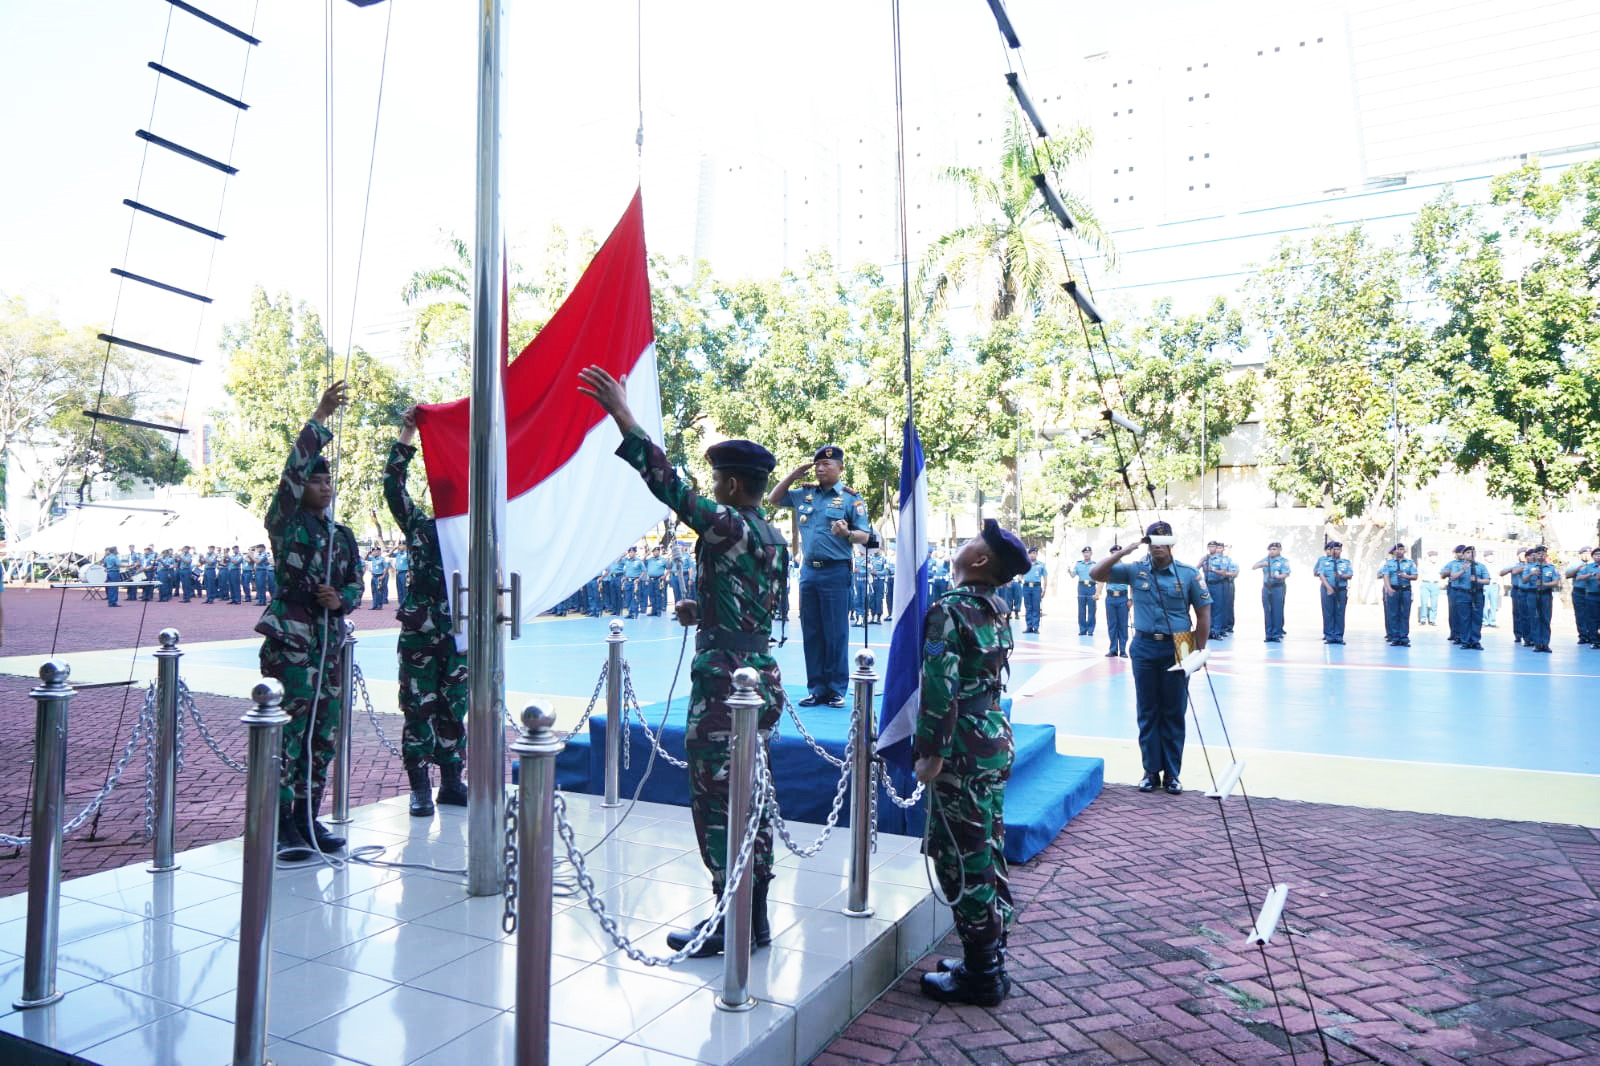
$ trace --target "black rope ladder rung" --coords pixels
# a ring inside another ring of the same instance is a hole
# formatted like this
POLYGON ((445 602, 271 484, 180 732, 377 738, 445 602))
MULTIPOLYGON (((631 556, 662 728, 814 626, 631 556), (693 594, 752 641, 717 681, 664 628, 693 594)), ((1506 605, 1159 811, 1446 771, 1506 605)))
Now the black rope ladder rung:
POLYGON ((257 45, 261 43, 259 39, 244 31, 220 19, 205 12, 183 0, 167 0, 175 7, 246 42, 251 45, 257 45))
POLYGON ((167 67, 155 61, 149 61, 147 66, 162 75, 205 94, 213 98, 231 105, 241 110, 249 110, 249 105, 242 100, 222 92, 167 67))
POLYGON ((185 428, 158 423, 112 414, 102 411, 83 409, 82 414, 94 421, 107 421, 136 428, 142 428, 179 435, 187 434, 189 430, 185 428))
POLYGON ((192 299, 202 303, 211 304, 213 299, 205 295, 188 290, 119 268, 113 267, 109 271, 117 276, 192 299))
POLYGON ((144 213, 220 241, 226 239, 225 234, 215 230, 197 224, 129 198, 124 198, 123 203, 134 210, 144 213))
POLYGON ((138 138, 187 158, 218 170, 230 176, 238 174, 238 168, 204 154, 185 147, 175 142, 146 130, 140 129, 135 134, 138 138))
POLYGON ((106 343, 188 363, 192 365, 201 365, 203 361, 191 356, 134 341, 106 333, 98 333, 97 339, 106 343))

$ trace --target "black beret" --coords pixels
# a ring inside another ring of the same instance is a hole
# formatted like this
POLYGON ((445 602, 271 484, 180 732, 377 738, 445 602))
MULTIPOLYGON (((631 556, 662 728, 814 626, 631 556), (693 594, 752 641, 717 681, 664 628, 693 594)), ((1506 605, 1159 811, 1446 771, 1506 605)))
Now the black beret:
POLYGON ((1453 550, 1453 552, 1458 553, 1462 552, 1467 550, 1467 546, 1463 544, 1458 544, 1453 550))
POLYGON ((844 462, 844 453, 841 447, 831 444, 819 448, 814 455, 813 461, 832 460, 840 462, 844 462))
POLYGON ((330 467, 325 457, 319 455, 312 462, 308 471, 307 477, 313 477, 321 475, 326 476, 330 476, 330 467))
POLYGON ((1334 541, 1330 541, 1325 544, 1325 549, 1340 548, 1342 549, 1342 542, 1334 541))
POLYGON ((1541 544, 1527 550, 1530 552, 1544 552, 1548 550, 1546 545, 1541 544))
POLYGON ((1173 535, 1170 523, 1163 521, 1157 521, 1149 525, 1145 532, 1147 536, 1168 536, 1173 535))
POLYGON ((769 475, 776 466, 776 458, 764 447, 748 440, 734 439, 721 442, 707 449, 706 457, 714 470, 728 469, 747 472, 763 476, 769 475))
POLYGON ((1025 573, 1031 568, 1024 545, 1016 535, 1001 528, 995 519, 985 519, 981 536, 994 555, 997 565, 996 576, 1002 583, 1016 576, 1025 573))

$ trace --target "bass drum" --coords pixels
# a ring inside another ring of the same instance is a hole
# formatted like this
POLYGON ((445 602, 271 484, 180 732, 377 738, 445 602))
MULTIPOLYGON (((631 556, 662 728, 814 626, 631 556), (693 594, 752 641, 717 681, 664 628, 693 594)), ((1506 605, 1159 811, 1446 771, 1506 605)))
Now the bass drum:
POLYGON ((101 585, 105 583, 107 578, 106 568, 102 565, 97 563, 92 563, 80 567, 79 574, 80 581, 86 584, 101 585))

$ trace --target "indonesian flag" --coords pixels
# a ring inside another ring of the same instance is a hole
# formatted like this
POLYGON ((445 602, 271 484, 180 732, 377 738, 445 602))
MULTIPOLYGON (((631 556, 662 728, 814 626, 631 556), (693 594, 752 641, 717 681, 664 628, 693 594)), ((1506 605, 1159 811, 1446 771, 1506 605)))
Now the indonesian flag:
MULTIPOLYGON (((525 621, 556 605, 626 550, 664 516, 663 505, 650 494, 635 470, 613 454, 621 439, 615 424, 594 400, 577 392, 579 369, 594 364, 627 381, 629 404, 640 425, 658 442, 662 439, 657 367, 640 192, 555 315, 504 372, 507 501, 500 533, 505 545, 506 570, 522 574, 521 614, 525 621)), ((468 481, 470 398, 419 408, 418 421, 446 576, 458 570, 466 577, 469 546, 468 481)))

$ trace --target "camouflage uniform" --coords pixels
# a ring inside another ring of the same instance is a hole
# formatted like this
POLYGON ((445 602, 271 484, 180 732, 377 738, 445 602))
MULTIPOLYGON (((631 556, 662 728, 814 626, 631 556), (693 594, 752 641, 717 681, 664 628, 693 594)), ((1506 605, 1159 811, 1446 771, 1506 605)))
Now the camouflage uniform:
POLYGON ((448 596, 435 520, 415 505, 406 488, 408 466, 417 448, 395 441, 391 446, 383 477, 383 492, 390 511, 404 534, 410 561, 410 578, 397 614, 403 628, 397 643, 399 662, 399 701, 405 720, 402 736, 403 758, 408 767, 429 763, 460 767, 465 747, 464 720, 468 703, 467 662, 452 636, 448 596))
MULTIPOLYGON (((732 714, 727 702, 732 693, 732 674, 741 667, 753 667, 761 677, 758 691, 764 701, 758 723, 763 730, 776 726, 780 713, 781 680, 778 666, 768 651, 768 636, 786 586, 787 550, 783 536, 755 508, 733 509, 695 494, 676 474, 662 451, 637 428, 625 436, 616 454, 638 470, 652 493, 671 508, 699 535, 695 547, 699 619, 686 731, 692 814, 702 859, 712 875, 714 890, 720 893, 726 884, 729 752, 732 714)), ((754 848, 755 882, 764 883, 772 879, 773 847, 770 811, 763 812, 754 848)))
POLYGON ((332 432, 312 420, 300 430, 264 519, 277 567, 277 594, 254 628, 265 637, 260 653, 261 674, 278 679, 284 687, 283 709, 292 719, 283 728, 280 803, 309 798, 323 790, 341 708, 338 684, 343 642, 342 617, 358 604, 361 590, 358 548, 350 528, 333 522, 329 516, 302 510, 300 503, 305 484, 332 432), (342 608, 331 612, 316 604, 316 586, 326 583, 339 590, 342 608), (305 749, 308 714, 316 700, 315 729, 311 739, 312 781, 309 791, 306 776, 305 749), (328 567, 330 539, 332 543, 332 568, 328 567))
POLYGON ((933 859, 943 893, 952 898, 965 886, 965 892, 953 907, 957 931, 965 945, 999 941, 1014 915, 1004 855, 1003 795, 1014 757, 1011 731, 1000 704, 1001 679, 1013 644, 1007 610, 1001 592, 988 585, 967 584, 948 591, 929 607, 925 620, 921 698, 914 745, 916 757, 942 755, 944 767, 932 784, 937 809, 931 814, 926 851, 933 859))

